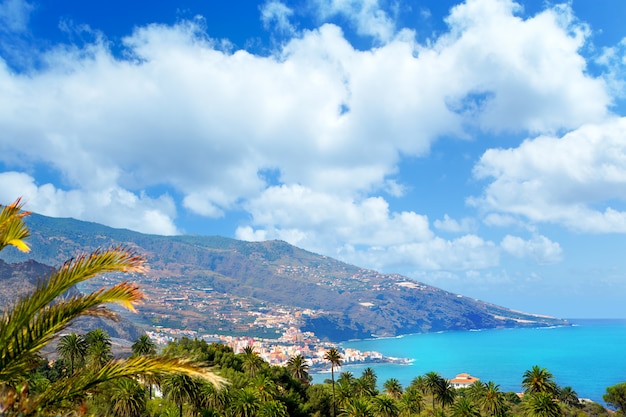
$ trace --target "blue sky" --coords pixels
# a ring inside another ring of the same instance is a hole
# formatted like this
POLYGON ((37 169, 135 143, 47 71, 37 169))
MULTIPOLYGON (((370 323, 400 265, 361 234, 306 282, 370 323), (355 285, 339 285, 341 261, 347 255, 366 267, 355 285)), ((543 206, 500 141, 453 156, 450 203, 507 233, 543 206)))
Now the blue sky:
POLYGON ((576 0, 568 2, 489 0, 444 1, 326 0, 291 1, 203 0, 137 2, 1 0, 0 9, 0 202, 6 204, 23 195, 30 210, 52 216, 77 218, 148 233, 218 235, 247 240, 280 239, 309 250, 383 272, 397 272, 444 289, 521 310, 564 317, 626 317, 626 36, 626 2, 619 0, 576 0))

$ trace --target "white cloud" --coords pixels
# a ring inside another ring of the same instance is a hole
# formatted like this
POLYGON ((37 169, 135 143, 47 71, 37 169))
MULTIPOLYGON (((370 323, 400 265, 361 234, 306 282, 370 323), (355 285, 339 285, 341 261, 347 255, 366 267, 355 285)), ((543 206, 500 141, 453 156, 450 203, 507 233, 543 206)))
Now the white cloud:
POLYGON ((611 92, 612 96, 620 98, 626 97, 626 81, 623 75, 626 71, 626 38, 623 38, 616 46, 604 48, 601 55, 600 55, 595 62, 605 67, 606 71, 603 76, 611 92))
POLYGON ((96 222, 118 228, 125 228, 142 232, 164 235, 171 235, 179 233, 172 220, 175 215, 174 203, 170 197, 164 195, 156 199, 143 195, 137 195, 125 190, 114 187, 91 192, 78 190, 64 191, 49 183, 37 186, 34 179, 27 174, 14 172, 0 173, 0 201, 4 204, 10 203, 22 196, 26 210, 53 217, 71 217, 96 222))
POLYGON ((490 181, 481 197, 468 201, 486 211, 522 216, 533 222, 547 222, 561 224, 574 230, 596 233, 626 233, 626 141, 626 118, 613 118, 602 123, 586 125, 561 137, 543 136, 527 140, 516 148, 487 150, 475 168, 474 173, 477 178, 490 181))
POLYGON ((389 41, 395 35, 395 23, 384 9, 378 0, 314 0, 313 3, 316 4, 318 16, 322 21, 326 21, 331 17, 337 15, 341 15, 352 22, 356 31, 360 35, 371 36, 378 41, 384 43, 389 41))
MULTIPOLYGON (((297 185, 289 186, 270 187, 258 197, 249 201, 245 209, 253 215, 252 223, 266 230, 261 236, 280 239, 309 248, 314 247, 326 252, 334 246, 339 246, 343 243, 354 246, 385 246, 400 242, 424 241, 432 238, 427 218, 412 212, 391 213, 386 201, 378 196, 357 201, 330 194, 322 193, 297 185), (293 234, 296 229, 302 233, 293 234), (293 240, 294 236, 299 237, 297 241, 293 240)), ((241 238, 250 236, 250 228, 243 228, 236 235, 241 238)))
POLYGON ((533 132, 543 132, 578 127, 584 122, 600 120, 606 113, 611 100, 601 79, 595 79, 587 75, 585 59, 578 53, 588 34, 588 27, 578 23, 572 18, 571 9, 565 6, 549 9, 531 18, 524 20, 514 14, 520 9, 518 4, 508 0, 470 0, 453 8, 447 22, 450 27, 450 33, 438 39, 433 50, 425 50, 421 54, 438 54, 432 58, 439 64, 432 67, 446 74, 445 78, 453 87, 448 98, 450 107, 467 116, 473 115, 476 124, 482 129, 498 131, 509 130, 529 130, 533 132))
POLYGON ((34 9, 33 5, 24 0, 3 0, 0 4, 0 31, 8 31, 17 33, 24 32, 28 29, 28 25, 31 13, 34 9))
POLYGON ((295 27, 291 23, 289 19, 293 14, 293 10, 280 1, 276 0, 270 0, 263 4, 260 9, 261 13, 261 20, 265 28, 268 29, 273 25, 281 33, 287 35, 292 35, 296 33, 295 27))
POLYGON ((318 193, 300 186, 281 186, 267 189, 260 198, 251 201, 247 209, 253 216, 252 223, 257 227, 245 226, 238 228, 236 237, 245 240, 278 239, 322 253, 326 253, 355 264, 381 270, 406 272, 414 268, 433 270, 458 270, 468 268, 479 269, 497 265, 499 260, 499 249, 493 242, 485 241, 476 235, 465 235, 453 240, 445 240, 434 235, 430 229, 427 218, 412 212, 392 213, 383 198, 368 198, 361 201, 349 200, 327 194, 318 193))
POLYGON ((539 264, 551 264, 561 261, 563 252, 561 246, 556 242, 554 242, 544 236, 538 235, 534 236, 531 240, 525 240, 519 237, 508 235, 501 241, 501 246, 507 253, 518 258, 529 258, 533 259, 539 264))
POLYGON ((472 231, 476 229, 476 223, 474 219, 470 218, 464 218, 459 221, 452 219, 447 213, 442 220, 436 219, 433 225, 438 229, 448 232, 459 233, 468 232, 472 231))

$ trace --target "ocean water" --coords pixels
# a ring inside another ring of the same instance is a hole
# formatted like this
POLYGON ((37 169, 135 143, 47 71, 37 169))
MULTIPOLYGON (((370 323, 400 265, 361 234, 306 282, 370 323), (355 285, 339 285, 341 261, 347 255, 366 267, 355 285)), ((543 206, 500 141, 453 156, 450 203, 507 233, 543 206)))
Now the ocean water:
MULTIPOLYGON (((438 372, 442 377, 450 379, 463 372, 479 378, 484 382, 493 381, 504 391, 520 392, 523 373, 535 365, 545 368, 552 373, 557 384, 562 387, 571 385, 581 398, 588 398, 601 403, 607 387, 626 380, 626 320, 605 320, 578 319, 570 321, 574 326, 566 327, 447 332, 430 334, 418 334, 395 338, 385 338, 344 342, 342 346, 367 351, 377 351, 389 357, 408 358, 413 361, 407 365, 391 364, 345 365, 340 371, 351 371, 355 377, 360 376, 363 369, 369 366, 375 370, 380 385, 389 378, 397 378, 405 388, 413 378, 431 371, 438 372)), ((320 382, 329 377, 327 373, 314 375, 314 382, 320 382)))

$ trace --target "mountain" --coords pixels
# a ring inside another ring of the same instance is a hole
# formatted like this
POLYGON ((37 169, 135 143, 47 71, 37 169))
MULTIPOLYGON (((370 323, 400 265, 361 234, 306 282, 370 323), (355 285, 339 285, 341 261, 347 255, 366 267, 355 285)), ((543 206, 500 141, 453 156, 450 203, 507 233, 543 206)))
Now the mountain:
MULTIPOLYGON (((34 290, 40 280, 47 278, 53 271, 53 267, 31 260, 24 262, 8 264, 0 258, 0 312, 13 305, 17 297, 24 295, 34 290)), ((74 332, 83 334, 96 328, 101 328, 114 338, 134 341, 144 332, 138 327, 124 317, 119 317, 117 321, 110 320, 98 317, 82 317, 73 322, 66 332, 74 332)), ((72 296, 80 293, 78 289, 72 288, 67 295, 72 296)))
MULTIPOLYGON (((211 332, 275 335, 280 324, 300 327, 304 331, 314 331, 318 337, 335 341, 375 336, 394 336, 410 333, 512 327, 548 326, 568 324, 563 320, 516 311, 435 288, 397 274, 384 274, 350 265, 331 258, 306 251, 281 241, 247 242, 216 236, 166 236, 148 235, 72 219, 59 219, 33 214, 26 219, 33 235, 29 240, 33 250, 28 254, 6 249, 0 256, 11 262, 22 262, 31 258, 41 263, 58 266, 70 257, 102 247, 123 246, 137 251, 147 258, 150 269, 145 275, 130 277, 138 282, 147 297, 138 315, 127 317, 144 326, 159 325, 211 332)), ((129 277, 107 276, 90 283, 88 290, 97 288, 105 282, 118 281, 129 277)))

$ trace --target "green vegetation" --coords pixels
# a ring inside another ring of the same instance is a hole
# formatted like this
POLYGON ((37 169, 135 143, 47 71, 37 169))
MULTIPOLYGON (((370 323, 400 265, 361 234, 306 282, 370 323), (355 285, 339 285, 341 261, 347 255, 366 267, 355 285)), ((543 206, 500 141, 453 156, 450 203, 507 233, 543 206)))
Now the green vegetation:
MULTIPOLYGON (((218 389, 204 379, 190 375, 176 374, 163 375, 149 380, 143 377, 123 378, 106 384, 75 406, 90 415, 105 416, 216 416, 239 417, 332 417, 335 412, 338 417, 366 416, 375 417, 608 417, 611 413, 596 403, 582 404, 571 387, 560 388, 545 368, 533 367, 522 376, 524 393, 502 392, 495 382, 477 381, 467 388, 455 389, 435 371, 416 377, 406 389, 394 378, 382 382, 380 392, 376 387, 376 373, 369 367, 358 377, 349 372, 343 372, 322 384, 312 384, 302 357, 294 356, 287 366, 271 366, 260 358, 250 346, 237 353, 225 345, 184 338, 175 342, 171 342, 157 354, 149 346, 149 341, 137 339, 133 355, 146 355, 158 358, 177 357, 192 357, 212 368, 229 382, 218 389), (150 393, 154 386, 159 394, 153 397, 150 393), (529 379, 529 374, 542 378, 529 379)), ((37 390, 70 376, 69 369, 71 360, 69 356, 50 364, 42 359, 26 378, 32 390, 37 390)), ((621 406, 626 390, 626 383, 607 388, 606 401, 623 413, 621 406)), ((334 367, 342 359, 329 350, 327 354, 329 363, 334 367)))
MULTIPOLYGON (((67 261, 46 280, 41 282, 33 292, 17 299, 0 317, 0 413, 4 416, 34 416, 57 415, 69 410, 75 411, 88 401, 97 402, 102 391, 112 395, 116 384, 121 388, 131 388, 132 381, 123 386, 122 380, 142 375, 156 376, 172 374, 180 374, 198 377, 216 384, 221 383, 221 379, 187 360, 170 357, 133 357, 123 360, 113 360, 110 351, 110 341, 105 333, 98 329, 88 333, 85 338, 71 337, 60 340, 59 352, 68 364, 68 369, 47 369, 45 361, 41 360, 40 351, 80 316, 87 315, 114 318, 114 313, 103 305, 107 303, 116 303, 133 310, 134 304, 143 297, 135 285, 123 282, 87 295, 78 294, 68 297, 63 297, 72 287, 99 274, 115 272, 134 273, 143 271, 145 259, 125 249, 117 248, 109 250, 101 250, 67 261), (76 366, 84 357, 85 366, 76 366)), ((0 251, 11 246, 23 251, 31 250, 24 240, 31 234, 23 221, 26 215, 19 200, 13 204, 0 207, 0 251)))

